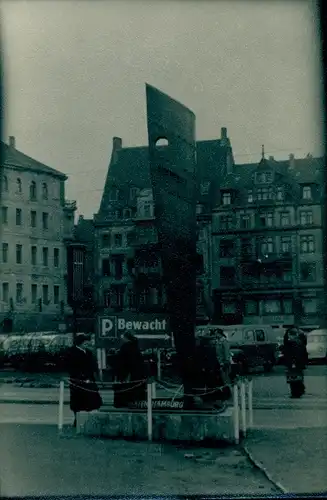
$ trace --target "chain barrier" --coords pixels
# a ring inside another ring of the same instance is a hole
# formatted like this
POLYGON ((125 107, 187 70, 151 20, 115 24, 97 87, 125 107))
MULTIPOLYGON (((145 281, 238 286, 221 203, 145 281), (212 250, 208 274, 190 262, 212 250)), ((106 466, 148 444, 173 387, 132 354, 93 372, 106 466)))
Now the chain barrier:
MULTIPOLYGON (((123 393, 134 390, 136 388, 147 382, 147 378, 143 380, 139 381, 135 381, 127 382, 130 384, 135 382, 135 385, 132 386, 125 389, 117 390, 115 388, 115 393, 123 393)), ((71 387, 77 388, 87 392, 95 393, 99 392, 99 389, 88 389, 87 387, 76 384, 70 380, 68 378, 68 385, 71 387)), ((84 381, 75 379, 73 380, 77 380, 80 383, 88 383, 92 384, 94 383, 98 385, 96 382, 92 381, 84 381)), ((111 382, 110 384, 112 389, 114 388, 113 384, 111 382)), ((120 383, 116 383, 117 385, 120 383)))

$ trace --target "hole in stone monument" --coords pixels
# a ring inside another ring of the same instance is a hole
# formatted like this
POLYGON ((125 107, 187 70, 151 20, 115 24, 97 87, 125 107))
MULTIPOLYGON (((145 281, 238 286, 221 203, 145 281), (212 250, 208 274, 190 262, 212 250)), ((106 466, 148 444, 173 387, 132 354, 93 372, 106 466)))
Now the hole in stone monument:
POLYGON ((165 137, 160 137, 156 140, 155 145, 156 147, 163 146, 168 146, 169 144, 169 142, 167 138, 165 137))

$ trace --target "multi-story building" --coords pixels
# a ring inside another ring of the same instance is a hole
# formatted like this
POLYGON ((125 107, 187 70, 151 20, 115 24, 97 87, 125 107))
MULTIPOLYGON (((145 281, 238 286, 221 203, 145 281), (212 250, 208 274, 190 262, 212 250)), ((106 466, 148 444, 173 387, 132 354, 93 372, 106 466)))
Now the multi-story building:
POLYGON ((323 161, 309 156, 304 159, 295 159, 294 155, 290 155, 289 161, 275 161, 271 156, 268 161, 263 154, 259 164, 235 165, 220 187, 220 204, 213 212, 212 233, 213 260, 212 281, 214 308, 214 322, 219 323, 264 323, 274 325, 290 325, 295 323, 308 328, 318 326, 323 315, 323 287, 324 283, 322 237, 322 197, 323 161))
MULTIPOLYGON (((162 276, 157 234, 155 225, 153 197, 149 167, 148 147, 123 148, 121 138, 114 138, 112 154, 105 186, 99 211, 94 217, 95 239, 95 291, 98 312, 108 314, 113 311, 164 314, 166 307, 165 291, 162 282, 162 276)), ((222 127, 220 139, 197 142, 197 160, 199 176, 198 213, 199 236, 198 249, 199 253, 198 292, 198 322, 206 322, 212 317, 211 296, 211 217, 212 210, 216 203, 220 176, 228 173, 233 166, 232 150, 226 129, 222 127)))
POLYGON ((0 234, 1 238, 0 275, 0 324, 3 331, 16 331, 56 330, 64 321, 65 314, 69 312, 66 306, 66 242, 72 240, 76 202, 65 201, 65 187, 66 175, 31 158, 16 149, 14 137, 10 137, 9 145, 1 143, 2 152, 1 179, 1 215, 0 234))

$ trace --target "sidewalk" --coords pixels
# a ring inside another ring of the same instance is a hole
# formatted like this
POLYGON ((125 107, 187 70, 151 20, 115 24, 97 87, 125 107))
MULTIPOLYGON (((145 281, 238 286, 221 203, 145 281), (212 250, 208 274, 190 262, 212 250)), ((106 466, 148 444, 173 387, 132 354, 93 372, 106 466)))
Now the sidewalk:
POLYGON ((264 429, 256 429, 250 432, 245 441, 244 445, 254 460, 260 464, 268 473, 274 481, 282 485, 287 493, 298 494, 309 494, 327 492, 327 456, 326 452, 327 446, 327 436, 326 427, 321 428, 264 429))
POLYGON ((281 492, 273 486, 258 469, 254 467, 241 450, 230 447, 222 449, 205 449, 177 447, 152 443, 89 439, 78 436, 67 430, 62 437, 58 436, 56 428, 51 426, 26 426, 2 425, 0 435, 0 479, 2 496, 118 495, 189 495, 194 494, 207 495, 211 494, 218 495, 277 495, 281 492))

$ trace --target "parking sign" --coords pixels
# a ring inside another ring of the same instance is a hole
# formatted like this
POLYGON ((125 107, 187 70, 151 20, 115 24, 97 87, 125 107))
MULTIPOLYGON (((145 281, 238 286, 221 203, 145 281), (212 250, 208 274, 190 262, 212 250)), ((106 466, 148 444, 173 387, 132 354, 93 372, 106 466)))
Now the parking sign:
POLYGON ((104 338, 112 337, 116 337, 117 335, 117 330, 116 325, 117 319, 114 315, 109 317, 103 318, 100 319, 101 324, 100 325, 100 336, 104 338))

